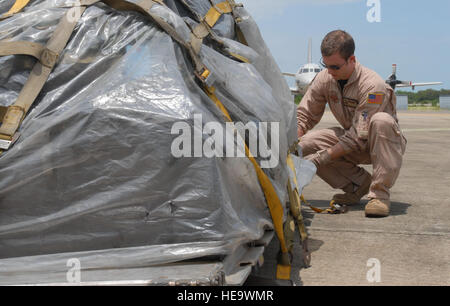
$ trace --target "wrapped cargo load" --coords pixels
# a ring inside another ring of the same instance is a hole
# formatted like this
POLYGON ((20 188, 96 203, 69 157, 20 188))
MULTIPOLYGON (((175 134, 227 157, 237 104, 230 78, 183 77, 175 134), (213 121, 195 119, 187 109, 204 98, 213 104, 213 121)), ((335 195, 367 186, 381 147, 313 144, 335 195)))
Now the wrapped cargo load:
MULTIPOLYGON (((28 3, 20 12, 5 16, 15 1, 1 1, 0 42, 30 42, 46 46, 62 20, 80 13, 46 81, 17 130, 20 135, 12 146, 0 155, 0 283, 9 283, 4 275, 18 275, 17 282, 42 282, 42 271, 65 274, 67 259, 78 258, 85 269, 92 270, 150 267, 203 257, 223 258, 250 242, 260 240, 266 231, 274 228, 266 194, 261 185, 261 175, 267 176, 282 206, 285 221, 289 172, 286 161, 289 151, 296 143, 295 109, 288 86, 263 40, 255 23, 246 10, 232 1, 204 0, 129 1, 37 0, 28 3), (207 126, 225 129, 230 120, 244 124, 254 123, 259 132, 259 143, 271 144, 278 152, 271 151, 271 156, 254 156, 258 165, 272 161, 258 173, 252 160, 246 157, 227 157, 217 143, 209 147, 212 131, 207 126), (219 13, 211 27, 202 27, 202 17, 214 11, 219 13), (181 136, 191 136, 192 142, 184 142, 179 146, 181 136), (233 11, 225 12, 219 8, 226 2, 233 11), (205 36, 192 34, 205 29, 205 36)), ((14 54, 0 57, 0 106, 6 109, 14 104, 37 64, 44 63, 43 58, 14 54)))

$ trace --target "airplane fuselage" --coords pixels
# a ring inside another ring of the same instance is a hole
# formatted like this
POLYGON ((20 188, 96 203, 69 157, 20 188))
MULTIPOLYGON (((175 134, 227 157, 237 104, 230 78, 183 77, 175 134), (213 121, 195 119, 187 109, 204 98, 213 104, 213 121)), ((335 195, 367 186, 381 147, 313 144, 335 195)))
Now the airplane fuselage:
POLYGON ((301 67, 298 71, 295 78, 295 84, 297 88, 299 94, 304 95, 310 84, 315 77, 321 70, 320 66, 316 64, 312 63, 308 63, 301 67))

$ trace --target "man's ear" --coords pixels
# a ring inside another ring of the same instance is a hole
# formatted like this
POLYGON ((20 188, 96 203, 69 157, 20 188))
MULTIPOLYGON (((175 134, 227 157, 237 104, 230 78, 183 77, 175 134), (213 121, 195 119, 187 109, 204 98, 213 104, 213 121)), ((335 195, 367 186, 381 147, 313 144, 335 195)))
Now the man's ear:
POLYGON ((353 55, 349 57, 349 61, 353 63, 356 63, 356 59, 355 55, 353 55))

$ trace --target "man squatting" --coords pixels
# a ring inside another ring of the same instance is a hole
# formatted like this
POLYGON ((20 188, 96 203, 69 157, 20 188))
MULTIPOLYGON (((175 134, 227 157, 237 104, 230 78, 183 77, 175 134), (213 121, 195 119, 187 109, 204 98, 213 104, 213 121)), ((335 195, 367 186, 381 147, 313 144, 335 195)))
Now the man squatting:
POLYGON ((351 205, 359 204, 361 198, 367 194, 369 201, 365 208, 365 216, 370 217, 384 217, 390 214, 390 189, 394 184, 399 174, 407 142, 399 126, 396 111, 396 99, 393 89, 375 72, 361 65, 354 56, 355 44, 353 39, 346 31, 336 30, 327 34, 321 43, 322 64, 326 69, 317 74, 300 103, 297 112, 298 135, 304 156, 317 166, 317 175, 335 189, 342 189, 345 193, 334 195, 332 199, 338 204, 351 205), (334 116, 342 126, 318 130, 310 131, 321 120, 327 103, 334 116), (359 164, 372 164, 373 168, 372 176, 363 168, 359 164))

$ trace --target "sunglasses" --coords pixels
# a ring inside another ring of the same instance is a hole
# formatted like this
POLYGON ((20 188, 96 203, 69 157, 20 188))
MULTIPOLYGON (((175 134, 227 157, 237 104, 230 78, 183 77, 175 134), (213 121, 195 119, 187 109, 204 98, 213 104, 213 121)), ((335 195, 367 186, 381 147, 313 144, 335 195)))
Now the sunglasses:
POLYGON ((339 70, 345 65, 348 63, 348 59, 345 61, 347 62, 339 66, 337 65, 327 65, 323 62, 323 58, 321 58, 320 61, 320 65, 327 69, 335 70, 335 71, 339 70))

